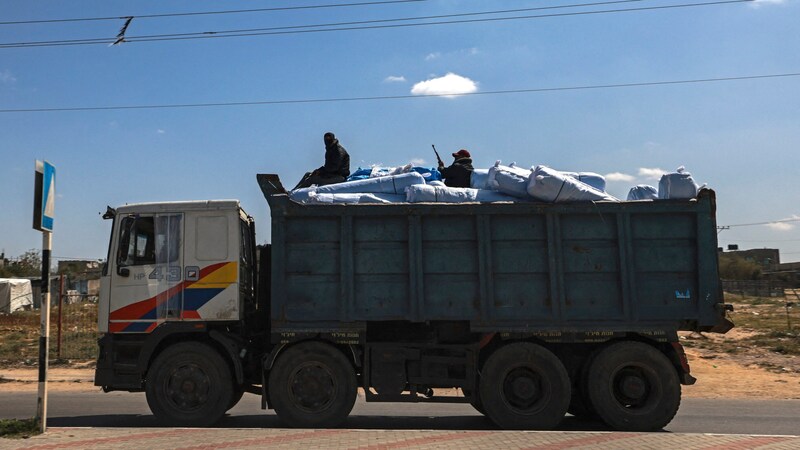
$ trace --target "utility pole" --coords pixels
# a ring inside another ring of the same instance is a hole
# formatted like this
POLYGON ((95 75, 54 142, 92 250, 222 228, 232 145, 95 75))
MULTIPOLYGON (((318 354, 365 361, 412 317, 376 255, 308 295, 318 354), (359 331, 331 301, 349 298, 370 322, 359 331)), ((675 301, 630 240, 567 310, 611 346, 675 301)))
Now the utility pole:
POLYGON ((38 377, 38 394, 35 421, 41 432, 46 432, 47 412, 47 380, 50 320, 49 314, 50 300, 50 272, 52 237, 54 218, 55 186, 55 167, 48 162, 37 160, 35 166, 35 179, 33 221, 33 228, 42 232, 41 305, 41 331, 39 340, 38 377))

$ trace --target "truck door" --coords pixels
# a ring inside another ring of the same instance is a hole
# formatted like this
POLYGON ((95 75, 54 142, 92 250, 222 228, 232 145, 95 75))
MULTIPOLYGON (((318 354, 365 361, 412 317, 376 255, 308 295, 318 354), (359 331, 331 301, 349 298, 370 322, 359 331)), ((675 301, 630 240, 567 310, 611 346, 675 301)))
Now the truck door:
POLYGON ((117 249, 111 279, 111 291, 109 313, 109 331, 118 333, 139 332, 150 332, 160 323, 169 320, 180 320, 183 303, 183 214, 138 214, 121 217, 117 240, 117 249))

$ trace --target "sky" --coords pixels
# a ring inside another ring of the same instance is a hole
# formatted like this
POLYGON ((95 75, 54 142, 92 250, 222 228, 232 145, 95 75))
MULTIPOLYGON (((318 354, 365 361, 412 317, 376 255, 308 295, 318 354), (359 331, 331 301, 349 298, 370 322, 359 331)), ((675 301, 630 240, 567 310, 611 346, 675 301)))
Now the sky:
POLYGON ((607 176, 608 192, 623 199, 637 183, 657 186, 660 175, 684 165, 698 183, 716 190, 718 211, 719 245, 737 244, 741 248, 780 248, 782 262, 800 261, 800 56, 800 0, 774 0, 590 14, 579 13, 703 3, 690 0, 646 0, 577 7, 590 1, 548 0, 433 0, 236 13, 151 17, 147 15, 363 3, 357 0, 230 0, 225 2, 12 0, 3 2, 0 22, 110 17, 114 20, 0 24, 0 248, 9 258, 42 246, 41 234, 31 228, 35 159, 45 159, 57 167, 53 254, 56 259, 101 259, 106 257, 110 224, 99 216, 109 206, 155 201, 238 199, 257 224, 257 241, 269 242, 269 209, 256 183, 256 173, 277 173, 285 185, 293 186, 303 173, 323 164, 323 133, 333 131, 351 155, 351 167, 418 165, 436 166, 431 143, 445 156, 463 147, 472 152, 475 168, 488 168, 498 160, 523 166, 545 165, 561 170, 594 172, 607 176), (472 21, 421 26, 377 26, 421 23, 412 20, 350 25, 370 28, 319 32, 319 28, 273 28, 381 20, 463 14, 421 22, 472 21), (771 77, 707 82, 582 89, 567 88, 747 77, 771 77), (104 38, 95 45, 19 46, 10 44, 104 38), (145 36, 204 32, 205 39, 135 41, 145 36), (220 37, 220 31, 266 28, 291 33, 220 37), (248 103, 268 103, 232 106, 120 109, 116 107, 248 103), (134 16, 120 44, 111 46, 127 17, 134 16), (469 13, 521 9, 526 11, 464 16, 469 13), (44 111, 40 109, 107 108, 111 109, 44 111), (511 20, 484 20, 541 15, 511 20))

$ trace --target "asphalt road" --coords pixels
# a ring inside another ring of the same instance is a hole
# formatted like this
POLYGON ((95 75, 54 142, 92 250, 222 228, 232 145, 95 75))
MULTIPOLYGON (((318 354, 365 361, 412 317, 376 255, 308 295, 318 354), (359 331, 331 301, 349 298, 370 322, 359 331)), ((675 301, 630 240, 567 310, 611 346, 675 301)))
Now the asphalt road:
MULTIPOLYGON (((677 415, 665 430, 669 432, 685 433, 800 435, 800 400, 732 400, 684 399, 677 415)), ((143 393, 105 392, 54 392, 49 395, 48 410, 48 425, 55 427, 159 427, 158 423, 150 413, 143 393)), ((448 430, 493 430, 497 429, 490 421, 478 413, 468 404, 428 404, 365 403, 360 397, 344 427, 355 429, 425 429, 448 430)), ((278 428, 284 426, 272 411, 260 410, 260 400, 256 395, 246 394, 242 401, 219 423, 218 427, 245 428, 278 428)), ((0 419, 33 417, 36 405, 36 393, 0 392, 0 419)), ((573 431, 608 431, 603 423, 580 420, 568 415, 558 429, 573 431)))

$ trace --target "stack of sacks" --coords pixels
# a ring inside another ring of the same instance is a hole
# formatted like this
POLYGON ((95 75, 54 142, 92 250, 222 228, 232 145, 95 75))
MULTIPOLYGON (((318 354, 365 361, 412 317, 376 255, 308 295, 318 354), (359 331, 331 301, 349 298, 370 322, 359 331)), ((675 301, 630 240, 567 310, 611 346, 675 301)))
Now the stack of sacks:
POLYGON ((409 187, 406 191, 406 200, 410 203, 430 202, 453 203, 482 202, 486 203, 493 202, 512 202, 519 201, 519 198, 512 197, 493 190, 466 188, 457 188, 445 186, 439 182, 435 182, 425 185, 414 185, 409 187))
POLYGON ((528 195, 527 188, 531 175, 531 171, 527 169, 516 167, 513 162, 510 166, 502 166, 499 160, 488 170, 488 179, 487 183, 490 189, 496 190, 508 195, 525 199, 528 195))
POLYGON ((656 188, 652 186, 648 185, 638 185, 632 188, 631 188, 627 196, 627 201, 644 200, 653 200, 658 198, 658 192, 656 188))
POLYGON ((690 173, 686 171, 684 167, 680 166, 675 172, 664 174, 661 178, 659 183, 658 196, 659 199, 690 199, 696 197, 699 187, 694 181, 690 173))
POLYGON ((420 173, 427 182, 442 179, 440 172, 435 168, 408 165, 391 168, 387 168, 376 166, 369 168, 359 168, 348 177, 346 181, 353 181, 365 179, 396 175, 412 172, 420 173))
POLYGON ((536 166, 530 177, 530 181, 527 187, 527 194, 537 200, 556 203, 574 201, 620 201, 614 197, 572 177, 545 166, 536 166))
POLYGON ((294 190, 289 195, 292 200, 302 203, 330 203, 403 202, 405 198, 405 191, 407 187, 415 185, 424 185, 425 181, 422 175, 416 172, 410 172, 399 175, 378 177, 321 186, 315 186, 294 190), (375 194, 366 196, 363 194, 375 194))

